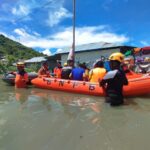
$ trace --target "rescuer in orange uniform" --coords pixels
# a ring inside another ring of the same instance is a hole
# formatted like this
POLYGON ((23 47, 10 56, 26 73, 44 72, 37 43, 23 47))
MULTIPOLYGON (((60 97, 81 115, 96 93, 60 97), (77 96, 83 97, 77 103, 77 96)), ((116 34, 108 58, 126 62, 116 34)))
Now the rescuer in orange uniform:
POLYGON ((57 65, 54 69, 54 76, 57 78, 61 78, 62 69, 61 62, 59 61, 57 61, 57 65))
POLYGON ((50 77, 50 74, 48 66, 48 62, 44 61, 46 62, 43 62, 42 66, 39 70, 38 73, 38 77, 50 77))
POLYGON ((28 75, 26 71, 24 70, 25 64, 22 62, 18 62, 17 65, 17 70, 18 70, 16 74, 15 81, 15 87, 18 88, 26 88, 27 86, 28 79, 28 75))

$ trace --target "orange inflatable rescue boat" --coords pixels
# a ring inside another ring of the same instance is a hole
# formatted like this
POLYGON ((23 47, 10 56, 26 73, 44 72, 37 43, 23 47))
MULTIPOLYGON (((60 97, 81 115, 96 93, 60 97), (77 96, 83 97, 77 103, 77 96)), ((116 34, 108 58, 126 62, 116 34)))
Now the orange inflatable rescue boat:
MULTIPOLYGON (((62 91, 67 92, 71 92, 75 93, 92 95, 99 96, 104 96, 105 94, 103 90, 99 85, 99 83, 94 83, 82 81, 66 80, 62 79, 50 78, 42 77, 44 78, 36 78, 31 81, 33 85, 34 85, 39 88, 62 91)), ((150 94, 150 76, 148 75, 144 75, 135 74, 131 75, 127 75, 129 83, 128 86, 124 86, 123 92, 124 94, 124 96, 137 96, 141 95, 150 94)))

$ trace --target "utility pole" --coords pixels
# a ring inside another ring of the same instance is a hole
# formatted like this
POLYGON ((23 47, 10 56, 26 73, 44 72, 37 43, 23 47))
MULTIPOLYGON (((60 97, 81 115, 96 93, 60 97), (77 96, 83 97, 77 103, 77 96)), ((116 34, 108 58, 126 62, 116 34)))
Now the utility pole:
POLYGON ((72 22, 73 26, 72 33, 72 45, 70 51, 68 55, 67 62, 70 66, 74 66, 75 60, 75 28, 76 14, 76 0, 74 0, 72 1, 73 5, 72 3, 73 7, 73 13, 72 22))
MULTIPOLYGON (((73 52, 74 54, 75 52, 75 32, 76 18, 76 0, 73 0, 73 45, 72 46, 73 52)), ((73 54, 74 58, 73 57, 73 61, 75 61, 75 55, 73 54)))

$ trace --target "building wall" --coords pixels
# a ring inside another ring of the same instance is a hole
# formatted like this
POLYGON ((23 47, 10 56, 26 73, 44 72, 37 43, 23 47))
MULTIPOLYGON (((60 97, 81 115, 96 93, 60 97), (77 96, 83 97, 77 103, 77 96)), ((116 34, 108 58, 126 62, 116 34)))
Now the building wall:
POLYGON ((48 63, 50 72, 53 72, 54 68, 58 65, 57 64, 56 60, 52 60, 54 59, 50 60, 49 58, 48 63))
POLYGON ((57 60, 61 60, 61 57, 59 53, 58 55, 50 56, 47 57, 47 61, 49 65, 49 69, 52 73, 54 69, 57 65, 57 60))
MULTIPOLYGON (((115 49, 99 50, 88 51, 80 52, 75 53, 75 61, 78 62, 82 62, 80 63, 84 62, 88 63, 88 66, 91 67, 92 67, 92 65, 95 61, 96 60, 100 58, 101 58, 101 56, 107 57, 108 59, 108 56, 114 52, 119 52, 120 50, 120 48, 115 48, 115 49)), ((67 61, 68 54, 62 54, 61 57, 62 64, 67 61)))

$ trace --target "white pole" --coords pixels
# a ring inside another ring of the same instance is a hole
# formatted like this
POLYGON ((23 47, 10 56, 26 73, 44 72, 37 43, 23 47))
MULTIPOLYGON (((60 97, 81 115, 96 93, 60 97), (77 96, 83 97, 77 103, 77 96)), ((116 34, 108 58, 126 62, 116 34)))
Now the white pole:
POLYGON ((68 64, 71 64, 69 65, 74 66, 75 58, 75 17, 76 19, 75 11, 76 7, 74 6, 76 5, 75 2, 76 4, 75 0, 73 0, 73 14, 72 21, 73 27, 72 31, 73 29, 72 34, 72 45, 70 51, 68 55, 67 62, 68 60, 68 64))
MULTIPOLYGON (((73 52, 74 54, 75 52, 75 27, 76 23, 75 25, 76 17, 76 0, 73 0, 73 46, 72 44, 73 52)), ((75 60, 75 55, 73 54, 73 63, 75 60)))

